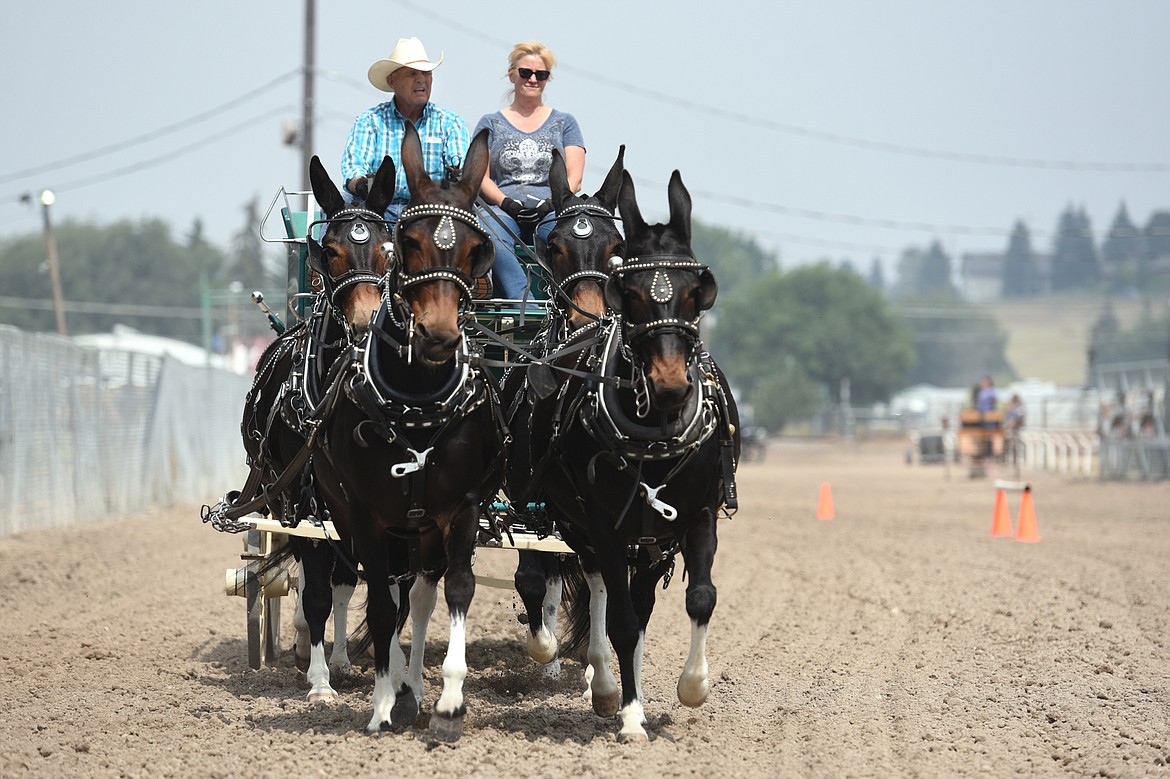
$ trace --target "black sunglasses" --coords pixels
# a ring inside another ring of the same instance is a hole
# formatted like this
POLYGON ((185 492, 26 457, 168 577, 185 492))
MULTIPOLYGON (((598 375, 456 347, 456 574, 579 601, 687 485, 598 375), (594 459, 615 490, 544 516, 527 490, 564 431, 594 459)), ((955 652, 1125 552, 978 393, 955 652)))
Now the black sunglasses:
POLYGON ((517 68, 518 75, 525 81, 535 75, 537 80, 541 82, 548 80, 552 72, 548 70, 535 70, 528 68, 517 68))

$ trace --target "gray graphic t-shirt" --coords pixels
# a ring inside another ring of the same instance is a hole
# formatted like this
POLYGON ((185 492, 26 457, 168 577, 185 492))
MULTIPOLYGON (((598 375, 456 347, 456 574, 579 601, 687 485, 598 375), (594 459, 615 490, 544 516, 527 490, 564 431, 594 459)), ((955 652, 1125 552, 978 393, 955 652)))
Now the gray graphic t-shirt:
POLYGON ((570 114, 553 109, 546 121, 533 133, 524 133, 517 129, 499 112, 485 115, 480 119, 472 133, 472 138, 484 127, 489 128, 490 176, 505 195, 517 199, 527 207, 536 200, 551 198, 551 192, 548 180, 552 157, 551 150, 555 147, 563 154, 566 146, 584 146, 583 137, 576 119, 570 114))

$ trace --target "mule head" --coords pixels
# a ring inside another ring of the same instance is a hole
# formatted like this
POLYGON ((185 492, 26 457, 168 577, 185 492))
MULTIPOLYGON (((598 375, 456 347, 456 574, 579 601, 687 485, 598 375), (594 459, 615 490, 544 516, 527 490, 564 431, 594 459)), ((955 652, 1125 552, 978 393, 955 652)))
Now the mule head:
POLYGON ((310 181, 314 195, 325 215, 326 228, 319 242, 308 236, 308 265, 318 276, 335 314, 355 337, 365 331, 381 300, 378 283, 387 273, 392 249, 391 232, 382 214, 393 196, 395 185, 395 166, 390 157, 385 157, 376 174, 365 202, 359 205, 348 205, 315 155, 310 162, 310 181))
POLYGON ((664 224, 647 224, 641 216, 632 179, 624 172, 619 207, 625 229, 628 259, 615 262, 605 289, 606 302, 610 312, 618 314, 624 329, 623 338, 636 372, 645 381, 652 408, 664 413, 678 411, 694 390, 689 369, 700 343, 699 324, 700 314, 714 304, 718 286, 709 268, 696 262, 690 244, 690 198, 676 169, 668 185, 669 221, 664 224))
POLYGON ((564 313, 570 330, 574 330, 605 315, 604 286, 609 276, 609 258, 624 254, 624 240, 615 223, 618 198, 622 183, 624 152, 623 144, 601 187, 593 196, 573 194, 569 185, 565 163, 559 151, 554 149, 549 178, 556 218, 555 225, 545 241, 538 237, 537 255, 542 265, 549 273, 553 282, 569 300, 558 299, 557 303, 564 313))
POLYGON ((461 322, 462 305, 471 301, 473 280, 489 272, 494 260, 493 244, 473 212, 473 205, 488 167, 488 130, 482 130, 471 142, 461 171, 438 181, 431 180, 426 170, 419 136, 412 123, 408 121, 402 147, 402 162, 411 196, 397 223, 394 238, 399 265, 393 291, 405 302, 412 325, 409 333, 414 351, 428 365, 444 364, 453 357, 462 337, 461 322))

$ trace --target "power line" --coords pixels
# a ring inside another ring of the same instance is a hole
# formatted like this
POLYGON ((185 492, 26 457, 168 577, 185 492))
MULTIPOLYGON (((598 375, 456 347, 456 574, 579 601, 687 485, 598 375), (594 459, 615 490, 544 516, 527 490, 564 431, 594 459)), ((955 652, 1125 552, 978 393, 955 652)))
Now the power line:
MULTIPOLYGON (((1155 162, 1101 162, 1019 157, 952 151, 879 141, 770 120, 729 110, 724 107, 719 110, 720 120, 730 120, 794 136, 867 150, 931 159, 993 166, 1086 172, 1170 173, 1170 164, 1155 162)), ((562 62, 558 65, 565 71, 612 89, 710 116, 710 105, 640 87, 562 62)), ((406 0, 396 0, 398 4, 483 42, 506 48, 513 44, 488 35, 448 17, 406 0)))
POLYGON ((302 70, 298 69, 283 74, 237 98, 187 118, 144 134, 56 161, 9 173, 0 175, 0 184, 5 183, 81 162, 85 162, 153 140, 190 127, 220 115, 240 105, 282 83, 301 74, 302 70))
POLYGON ((127 175, 165 163, 231 136, 277 114, 287 114, 292 108, 286 105, 278 107, 227 128, 221 132, 210 135, 156 157, 143 160, 113 170, 54 186, 49 187, 57 192, 64 192, 107 181, 127 175))

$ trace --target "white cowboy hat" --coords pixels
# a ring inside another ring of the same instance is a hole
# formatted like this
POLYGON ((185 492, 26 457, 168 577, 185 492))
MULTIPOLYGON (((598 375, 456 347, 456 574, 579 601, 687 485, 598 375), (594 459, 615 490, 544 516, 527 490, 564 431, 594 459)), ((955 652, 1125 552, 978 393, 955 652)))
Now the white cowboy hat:
POLYGON ((408 67, 421 71, 431 71, 438 67, 443 59, 442 51, 437 61, 431 62, 428 57, 420 39, 416 37, 400 38, 387 58, 378 60, 369 68, 368 77, 371 84, 382 91, 393 92, 386 78, 401 67, 408 67))

